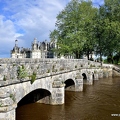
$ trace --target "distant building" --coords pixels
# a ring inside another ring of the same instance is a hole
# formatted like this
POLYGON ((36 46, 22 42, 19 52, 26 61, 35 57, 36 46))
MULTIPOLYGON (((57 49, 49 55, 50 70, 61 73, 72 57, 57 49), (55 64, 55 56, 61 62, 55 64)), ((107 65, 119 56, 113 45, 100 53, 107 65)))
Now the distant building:
POLYGON ((18 47, 18 40, 15 40, 15 46, 14 46, 12 51, 11 49, 11 57, 14 58, 56 58, 56 56, 54 52, 52 51, 55 47, 56 49, 56 43, 54 42, 47 42, 46 40, 42 42, 37 41, 36 37, 32 43, 31 48, 25 48, 21 47, 23 48, 18 47))

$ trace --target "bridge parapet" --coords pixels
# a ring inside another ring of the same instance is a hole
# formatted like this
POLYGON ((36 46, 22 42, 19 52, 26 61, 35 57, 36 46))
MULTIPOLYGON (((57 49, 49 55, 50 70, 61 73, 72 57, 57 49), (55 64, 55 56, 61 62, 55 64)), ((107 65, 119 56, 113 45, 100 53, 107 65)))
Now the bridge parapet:
POLYGON ((90 61, 82 59, 32 59, 28 58, 22 59, 16 59, 10 58, 8 59, 0 59, 0 86, 9 84, 13 84, 19 82, 21 81, 19 80, 30 80, 32 76, 36 75, 34 76, 37 78, 48 76, 53 76, 51 75, 58 74, 64 72, 71 71, 84 68, 91 68, 100 67, 100 63, 94 62, 95 61, 90 61))

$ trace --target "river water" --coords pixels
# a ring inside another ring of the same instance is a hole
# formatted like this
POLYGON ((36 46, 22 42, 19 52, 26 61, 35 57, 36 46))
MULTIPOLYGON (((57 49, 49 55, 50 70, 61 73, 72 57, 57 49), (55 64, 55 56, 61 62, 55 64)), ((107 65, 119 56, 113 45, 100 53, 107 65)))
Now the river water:
POLYGON ((65 104, 63 105, 54 106, 50 105, 36 103, 24 105, 20 107, 17 108, 16 113, 16 120, 120 120, 120 78, 118 77, 114 78, 109 78, 99 79, 98 81, 94 81, 94 84, 92 85, 84 85, 84 89, 83 92, 70 92, 66 91, 65 94, 65 104))

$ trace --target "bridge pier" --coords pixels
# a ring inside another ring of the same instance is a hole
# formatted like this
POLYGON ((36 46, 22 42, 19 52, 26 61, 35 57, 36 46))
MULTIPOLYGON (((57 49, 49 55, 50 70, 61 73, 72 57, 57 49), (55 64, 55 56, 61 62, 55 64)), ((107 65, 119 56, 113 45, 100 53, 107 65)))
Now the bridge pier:
POLYGON ((89 73, 87 79, 87 83, 88 85, 92 85, 93 83, 93 74, 89 73))
POLYGON ((99 78, 99 77, 98 73, 94 73, 94 80, 98 80, 99 78))
POLYGON ((1 87, 3 88, 0 88, 0 120, 15 120, 16 115, 15 112, 17 105, 18 104, 14 103, 14 99, 12 95, 12 94, 9 93, 10 89, 9 91, 9 88, 5 87, 1 87))
POLYGON ((109 73, 106 71, 103 72, 103 77, 108 78, 109 77, 109 73))
POLYGON ((0 107, 0 120, 16 120, 16 109, 17 105, 15 104, 14 104, 10 106, 4 106, 0 107))
POLYGON ((98 74, 99 79, 100 78, 103 78, 103 71, 100 71, 98 74))
POLYGON ((76 79, 75 91, 83 91, 83 79, 82 78, 80 79, 76 79))
POLYGON ((60 81, 59 80, 55 80, 53 83, 52 88, 51 102, 52 105, 57 105, 64 104, 64 93, 65 95, 64 90, 65 84, 64 84, 60 81))
POLYGON ((1 111, 0 116, 0 120, 16 120, 16 109, 14 108, 13 110, 6 112, 5 112, 2 113, 1 111))

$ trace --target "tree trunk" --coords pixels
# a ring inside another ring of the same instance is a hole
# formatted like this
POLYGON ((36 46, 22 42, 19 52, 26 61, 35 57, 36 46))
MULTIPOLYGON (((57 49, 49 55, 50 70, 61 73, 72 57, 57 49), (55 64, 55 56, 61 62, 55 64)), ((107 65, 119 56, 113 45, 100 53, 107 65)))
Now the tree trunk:
POLYGON ((78 51, 75 52, 76 58, 76 59, 80 59, 80 52, 78 51))
POLYGON ((100 62, 102 62, 102 53, 100 51, 100 62))
POLYGON ((89 60, 90 59, 89 56, 89 51, 87 51, 87 59, 89 60))

